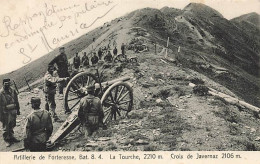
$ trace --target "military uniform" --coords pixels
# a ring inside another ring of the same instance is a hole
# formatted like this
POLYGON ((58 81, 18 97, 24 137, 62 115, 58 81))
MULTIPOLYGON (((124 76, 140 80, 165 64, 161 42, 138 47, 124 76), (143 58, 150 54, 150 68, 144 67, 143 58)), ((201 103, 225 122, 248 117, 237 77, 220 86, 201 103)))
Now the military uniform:
POLYGON ((124 56, 125 54, 125 46, 123 42, 121 46, 121 51, 124 56))
POLYGON ((84 56, 82 58, 82 63, 84 67, 85 65, 85 67, 89 65, 89 61, 88 57, 84 54, 84 56))
POLYGON ((117 48, 115 47, 113 51, 114 56, 116 56, 118 52, 117 48))
POLYGON ((97 56, 95 54, 91 59, 92 65, 96 64, 97 62, 98 64, 98 60, 99 60, 97 56))
POLYGON ((75 56, 73 59, 74 68, 77 69, 79 68, 80 64, 80 57, 79 56, 75 56))
MULTIPOLYGON (((53 65, 56 64, 58 68, 57 71, 59 77, 61 78, 70 77, 70 75, 68 71, 68 61, 67 57, 65 53, 61 53, 61 54, 55 57, 49 64, 49 65, 53 65)), ((64 83, 63 81, 61 84, 60 82, 59 89, 59 94, 63 94, 63 89, 66 85, 65 81, 64 83)))
POLYGON ((17 114, 20 115, 20 108, 18 100, 18 95, 16 91, 10 87, 7 89, 2 88, 0 91, 0 121, 2 122, 3 128, 3 137, 6 142, 10 144, 8 144, 9 147, 12 142, 16 142, 18 140, 14 138, 14 132, 13 130, 16 125, 16 120, 17 114))
MULTIPOLYGON (((31 114, 27 116, 27 120, 25 128, 25 133, 24 146, 31 151, 45 151, 46 149, 46 143, 51 135, 53 131, 53 126, 51 118, 50 113, 45 110, 43 110, 38 107, 39 108, 35 108, 35 109, 31 114)), ((39 101, 40 104, 40 100, 39 98, 35 98, 33 101, 33 97, 32 99, 32 104, 38 102, 33 102, 34 101, 39 101)))
POLYGON ((98 53, 99 59, 103 58, 102 57, 103 52, 102 52, 101 48, 99 48, 98 53))
POLYGON ((94 95, 89 94, 82 99, 81 98, 78 114, 78 116, 85 130, 85 137, 92 135, 92 133, 96 130, 101 126, 104 127, 103 121, 104 115, 103 110, 101 104, 101 102, 99 98, 94 96, 94 95))
POLYGON ((56 105, 55 101, 56 87, 56 83, 58 83, 66 81, 66 78, 64 78, 54 77, 51 73, 47 71, 47 72, 44 77, 44 85, 45 99, 46 101, 45 108, 48 112, 49 111, 49 107, 51 108, 51 112, 54 119, 56 120, 58 119, 56 113, 55 114, 56 105))
POLYGON ((107 62, 112 62, 112 58, 113 58, 111 53, 110 52, 109 50, 108 53, 105 57, 104 60, 107 62))

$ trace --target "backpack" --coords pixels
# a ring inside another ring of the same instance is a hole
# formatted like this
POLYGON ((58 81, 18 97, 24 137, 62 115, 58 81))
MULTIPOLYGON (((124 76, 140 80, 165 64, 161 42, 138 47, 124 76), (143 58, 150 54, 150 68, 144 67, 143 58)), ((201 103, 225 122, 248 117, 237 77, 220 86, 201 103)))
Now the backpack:
POLYGON ((95 108, 93 102, 94 98, 92 99, 87 99, 87 104, 84 108, 84 115, 86 119, 86 123, 92 125, 96 125, 100 122, 99 121, 98 109, 95 108))

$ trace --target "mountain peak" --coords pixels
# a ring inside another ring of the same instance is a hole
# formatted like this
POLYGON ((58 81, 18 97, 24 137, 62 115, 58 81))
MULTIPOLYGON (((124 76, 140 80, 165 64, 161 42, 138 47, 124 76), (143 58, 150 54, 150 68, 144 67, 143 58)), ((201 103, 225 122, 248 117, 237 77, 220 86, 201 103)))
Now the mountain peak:
POLYGON ((183 9, 184 13, 194 14, 199 16, 208 17, 219 17, 223 18, 222 14, 219 13, 219 12, 212 8, 204 4, 200 3, 191 3, 189 4, 183 9))

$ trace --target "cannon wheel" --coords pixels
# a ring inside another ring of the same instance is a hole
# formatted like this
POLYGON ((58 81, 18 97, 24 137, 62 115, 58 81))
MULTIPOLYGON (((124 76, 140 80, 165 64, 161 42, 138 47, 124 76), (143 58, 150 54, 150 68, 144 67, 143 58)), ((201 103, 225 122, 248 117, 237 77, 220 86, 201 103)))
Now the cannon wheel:
POLYGON ((79 103, 81 99, 82 98, 86 95, 84 89, 85 88, 90 85, 93 85, 98 82, 95 76, 92 74, 88 72, 81 72, 74 76, 69 82, 65 90, 64 103, 64 107, 66 111, 72 111, 79 103))
POLYGON ((104 117, 103 121, 106 125, 107 124, 112 120, 115 120, 119 118, 123 118, 127 117, 128 113, 132 110, 133 102, 133 91, 129 84, 124 82, 117 82, 109 87, 103 95, 101 101, 104 113, 104 117))

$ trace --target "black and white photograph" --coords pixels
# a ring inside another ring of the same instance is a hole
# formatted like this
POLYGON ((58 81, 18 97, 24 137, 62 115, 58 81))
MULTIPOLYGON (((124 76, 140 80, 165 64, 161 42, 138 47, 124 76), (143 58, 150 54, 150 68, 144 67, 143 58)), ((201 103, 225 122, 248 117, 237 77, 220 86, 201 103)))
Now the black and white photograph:
MULTIPOLYGON (((196 151, 194 158, 204 158, 199 155, 201 151, 215 152, 220 151, 260 151, 260 35, 260 0, 98 0, 30 0, 2 0, 1 4, 0 39, 0 152, 155 152, 191 152, 196 151)), ((120 159, 131 157, 120 155, 120 159)), ((209 154, 206 158, 215 158, 209 154)))

